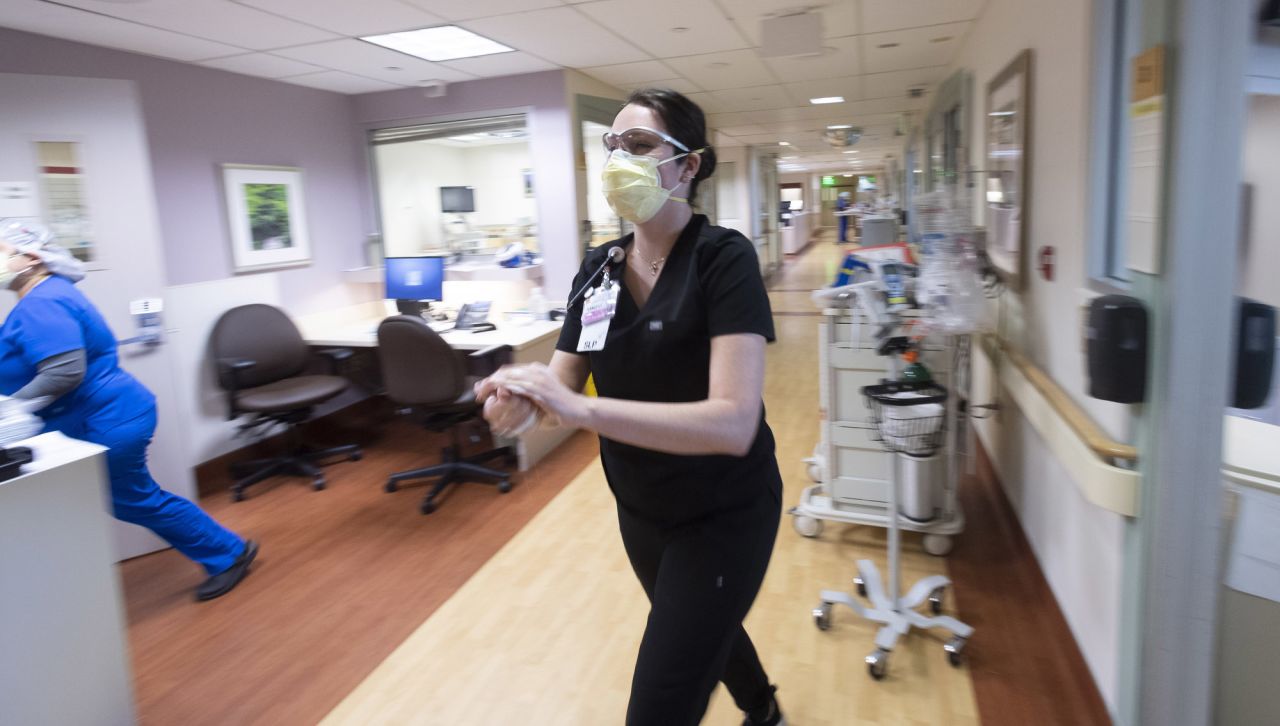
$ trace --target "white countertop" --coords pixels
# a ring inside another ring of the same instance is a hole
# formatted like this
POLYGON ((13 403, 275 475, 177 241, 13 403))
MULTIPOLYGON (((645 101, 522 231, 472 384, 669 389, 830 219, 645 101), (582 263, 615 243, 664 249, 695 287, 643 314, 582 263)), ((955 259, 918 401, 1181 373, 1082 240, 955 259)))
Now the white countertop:
MULTIPOLYGON (((509 345, 514 350, 521 350, 550 338, 559 337, 562 321, 532 321, 525 324, 510 322, 497 323, 497 330, 474 333, 469 331, 448 331, 440 334, 453 348, 460 350, 480 350, 497 345, 509 345)), ((377 347, 376 330, 382 318, 327 323, 319 320, 312 320, 300 325, 304 340, 310 345, 360 348, 377 347)))
POLYGON ((12 443, 9 447, 18 446, 32 449, 33 459, 31 463, 22 466, 20 476, 1 482, 0 486, 17 481, 26 476, 49 470, 105 452, 104 447, 70 438, 58 432, 49 432, 24 440, 12 443))
POLYGON ((1250 486, 1280 491, 1280 426, 1273 425, 1237 416, 1226 416, 1224 425, 1223 462, 1223 474, 1232 481, 1250 486))

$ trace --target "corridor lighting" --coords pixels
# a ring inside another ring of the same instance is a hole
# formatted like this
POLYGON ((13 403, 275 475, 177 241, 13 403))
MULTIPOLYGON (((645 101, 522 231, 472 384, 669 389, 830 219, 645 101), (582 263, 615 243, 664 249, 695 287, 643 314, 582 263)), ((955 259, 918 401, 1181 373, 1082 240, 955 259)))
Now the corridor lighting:
POLYGON ((832 96, 830 97, 819 97, 810 99, 810 103, 815 105, 828 104, 842 103, 846 100, 841 96, 832 96))
POLYGON ((514 51, 514 49, 456 26, 448 25, 422 29, 362 37, 361 40, 433 62, 459 59, 514 51))
POLYGON ((828 125, 826 128, 829 130, 834 130, 849 129, 853 128, 851 124, 836 124, 832 125, 828 125))
POLYGON ((790 142, 784 141, 780 141, 779 144, 781 146, 791 146, 790 142))
POLYGON ((844 154, 856 154, 860 152, 857 150, 848 150, 841 152, 844 154))

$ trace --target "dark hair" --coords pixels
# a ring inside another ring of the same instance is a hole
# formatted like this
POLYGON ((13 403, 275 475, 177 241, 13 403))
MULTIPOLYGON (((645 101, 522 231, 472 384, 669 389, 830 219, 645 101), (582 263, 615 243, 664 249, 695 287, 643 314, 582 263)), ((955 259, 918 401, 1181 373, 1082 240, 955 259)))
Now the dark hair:
POLYGON ((700 107, 681 93, 669 89, 647 88, 633 91, 626 100, 627 105, 633 104, 651 109, 661 118, 669 134, 693 151, 700 150, 701 166, 690 184, 688 199, 691 205, 695 203, 698 186, 701 180, 711 176, 714 172, 716 164, 716 152, 707 140, 705 115, 700 107))

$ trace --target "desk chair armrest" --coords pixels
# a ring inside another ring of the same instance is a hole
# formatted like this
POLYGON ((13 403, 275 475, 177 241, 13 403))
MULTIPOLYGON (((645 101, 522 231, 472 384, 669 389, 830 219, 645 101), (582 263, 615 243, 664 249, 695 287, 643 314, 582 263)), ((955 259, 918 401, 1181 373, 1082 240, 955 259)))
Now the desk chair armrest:
POLYGON ((330 372, 333 375, 341 375, 342 369, 342 364, 353 356, 353 351, 345 348, 330 348, 317 351, 320 355, 324 356, 329 360, 330 372))
POLYGON ((509 355, 512 349, 510 345, 504 344, 498 344, 472 352, 468 356, 468 361, 470 365, 472 375, 489 376, 502 365, 509 361, 509 355))
POLYGON ((225 358, 216 360, 220 378, 225 374, 230 386, 227 390, 228 420, 233 420, 240 414, 235 405, 236 393, 244 387, 240 383, 240 374, 256 366, 256 361, 241 358, 235 359, 225 358))

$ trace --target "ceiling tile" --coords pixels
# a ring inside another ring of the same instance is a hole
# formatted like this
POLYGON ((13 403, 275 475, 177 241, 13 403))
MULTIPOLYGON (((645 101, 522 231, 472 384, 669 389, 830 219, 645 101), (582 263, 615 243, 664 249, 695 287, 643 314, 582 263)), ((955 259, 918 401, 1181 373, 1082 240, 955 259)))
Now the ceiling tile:
POLYGON ((621 87, 626 90, 633 90, 643 88, 656 88, 669 89, 687 95, 702 92, 704 89, 683 78, 673 78, 669 79, 660 79, 643 83, 623 84, 621 87))
POLYGON ((481 18, 555 7, 561 6, 560 0, 405 0, 406 2, 430 12, 453 21, 481 18))
POLYGON ((858 37, 824 40, 823 54, 815 56, 803 56, 765 59, 765 61, 782 82, 813 80, 855 75, 862 72, 859 51, 861 42, 858 37))
MULTIPOLYGON (((862 85, 858 76, 792 82, 785 84, 797 106, 816 109, 820 106, 809 104, 809 98, 841 96, 848 102, 860 98, 862 94, 862 85)), ((837 104, 822 105, 823 111, 811 111, 807 113, 837 112, 837 104)))
POLYGON ((909 88, 930 86, 942 80, 945 76, 948 70, 944 65, 936 67, 884 73, 868 74, 863 76, 863 98, 869 99, 898 97, 906 99, 909 88))
POLYGON ((791 105, 791 100, 786 91, 781 85, 770 85, 749 88, 729 89, 711 92, 718 102, 720 111, 738 111, 779 108, 791 105))
POLYGON ((720 113, 728 110, 723 103, 709 92, 687 93, 687 97, 701 108, 705 114, 709 114, 720 113))
POLYGON ((245 49, 119 19, 35 0, 4 0, 3 16, 0 21, 5 27, 96 45, 183 61, 189 61, 243 53, 245 49))
POLYGON ((557 65, 525 53, 516 51, 441 62, 440 65, 478 77, 494 77, 523 74, 556 69, 557 65))
POLYGON ((867 73, 874 73, 946 65, 953 60, 971 23, 964 22, 867 35, 861 38, 864 48, 865 65, 863 71, 867 73))
POLYGON ((397 0, 361 0, 357 2, 318 2, 314 0, 232 0, 234 2, 322 28, 346 36, 357 36, 408 30, 447 23, 444 18, 397 0))
POLYGON ((634 62, 651 59, 649 55, 568 6, 541 10, 466 21, 459 25, 484 36, 566 67, 582 68, 634 62))
POLYGON ((355 39, 343 39, 327 42, 275 50, 275 54, 327 68, 342 71, 399 85, 416 85, 419 81, 434 80, 454 82, 472 79, 472 75, 434 63, 355 39), (395 67, 401 70, 388 70, 395 67))
POLYGON ((708 90, 728 89, 773 84, 778 80, 759 58, 755 51, 748 49, 674 58, 667 59, 667 64, 676 69, 681 75, 708 90))
POLYGON ((598 23, 627 38, 656 57, 664 58, 746 48, 751 45, 711 0, 603 0, 576 5, 576 9, 589 15, 598 23))
POLYGON ((326 69, 308 63, 264 53, 254 53, 201 61, 200 65, 243 74, 272 78, 280 78, 322 71, 326 69))
POLYGON ((325 71, 318 73, 295 76, 280 80, 284 82, 347 94, 353 94, 396 89, 399 86, 338 71, 325 71))
POLYGON ((770 130, 760 125, 744 125, 732 127, 721 127, 716 130, 735 136, 769 133, 770 130))
POLYGON ((947 23, 972 20, 980 15, 985 0, 862 0, 861 7, 862 33, 873 33, 947 23))
POLYGON ((655 60, 636 62, 586 68, 582 71, 606 83, 622 86, 676 77, 678 74, 665 64, 655 60))
POLYGON ((767 17, 794 12, 797 7, 815 8, 823 17, 823 37, 830 38, 853 35, 860 32, 857 21, 856 0, 812 0, 806 3, 795 0, 730 0, 722 5, 732 18, 735 24, 755 47, 761 44, 761 20, 767 17))
POLYGON ((63 4, 152 26, 249 49, 262 50, 297 44, 311 43, 336 37, 334 33, 224 0, 170 0, 166 2, 124 3, 105 3, 98 0, 58 0, 63 4))

